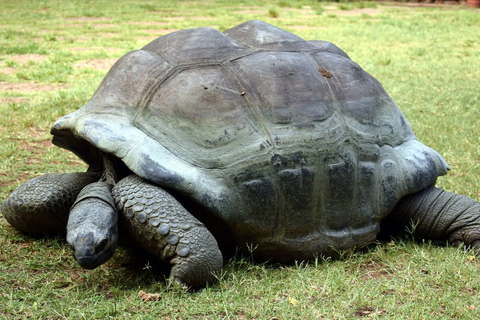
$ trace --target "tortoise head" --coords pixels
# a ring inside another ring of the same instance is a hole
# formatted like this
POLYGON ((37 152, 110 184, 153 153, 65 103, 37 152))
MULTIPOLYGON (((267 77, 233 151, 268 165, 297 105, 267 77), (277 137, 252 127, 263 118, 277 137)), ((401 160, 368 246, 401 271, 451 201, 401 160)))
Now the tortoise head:
POLYGON ((118 238, 118 219, 113 198, 110 191, 111 187, 107 184, 103 182, 95 182, 84 187, 78 197, 70 212, 67 228, 67 242, 72 249, 73 256, 83 268, 92 269, 97 267, 105 262, 112 257, 115 250, 118 238))
POLYGON ((81 267, 87 269, 93 269, 104 263, 113 256, 115 245, 111 233, 100 230, 94 231, 85 229, 75 234, 69 234, 67 237, 67 241, 72 250, 74 257, 81 267))

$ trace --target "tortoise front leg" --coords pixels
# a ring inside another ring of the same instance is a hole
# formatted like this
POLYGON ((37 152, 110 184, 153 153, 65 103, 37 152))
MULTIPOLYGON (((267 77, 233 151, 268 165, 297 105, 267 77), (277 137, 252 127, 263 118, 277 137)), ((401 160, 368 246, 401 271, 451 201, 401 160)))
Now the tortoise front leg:
POLYGON ((18 230, 22 232, 37 236, 48 234, 52 234, 65 233, 69 211, 83 187, 99 179, 100 174, 92 172, 78 172, 74 173, 48 173, 27 181, 14 190, 1 206, 2 213, 7 221, 18 230))
POLYGON ((216 282, 215 274, 221 271, 223 264, 223 259, 216 240, 207 228, 187 211, 173 196, 159 187, 154 185, 135 175, 131 175, 118 182, 112 191, 123 226, 127 229, 133 238, 147 250, 164 261, 169 262, 173 265, 170 276, 175 281, 183 283, 192 288, 203 288, 207 283, 216 282))
POLYGON ((415 235, 419 237, 431 240, 448 240, 449 243, 455 246, 463 245, 478 250, 480 249, 480 204, 469 197, 449 192, 433 186, 414 194, 408 195, 401 199, 387 218, 385 222, 388 224, 400 224, 405 225, 412 223, 416 226, 415 231, 415 235))

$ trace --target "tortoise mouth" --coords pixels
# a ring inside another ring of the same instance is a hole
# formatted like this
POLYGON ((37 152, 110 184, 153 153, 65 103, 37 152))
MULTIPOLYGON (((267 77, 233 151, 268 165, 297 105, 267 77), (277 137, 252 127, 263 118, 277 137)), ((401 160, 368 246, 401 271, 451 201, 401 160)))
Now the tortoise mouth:
POLYGON ((74 240, 70 239, 68 243, 71 248, 76 261, 77 261, 83 269, 93 269, 108 261, 113 255, 118 241, 111 235, 109 235, 102 240, 104 241, 96 241, 95 237, 92 232, 85 234, 79 234, 74 240))

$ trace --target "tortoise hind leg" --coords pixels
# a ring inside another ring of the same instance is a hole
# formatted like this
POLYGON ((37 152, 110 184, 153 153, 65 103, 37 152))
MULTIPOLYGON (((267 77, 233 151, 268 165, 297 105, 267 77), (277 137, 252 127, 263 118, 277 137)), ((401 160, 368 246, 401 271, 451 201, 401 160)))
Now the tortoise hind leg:
POLYGON ((32 179, 27 181, 14 190, 1 206, 2 213, 7 221, 18 230, 22 232, 37 236, 48 234, 52 234, 65 233, 70 208, 73 204, 78 194, 83 187, 99 179, 99 174, 91 172, 77 172, 75 173, 49 173, 32 179))
POLYGON ((169 262, 173 265, 170 276, 175 281, 183 283, 192 288, 202 288, 208 283, 216 282, 215 273, 220 272, 223 265, 223 258, 215 238, 205 226, 188 212, 174 197, 167 192, 135 175, 131 175, 119 181, 112 191, 120 215, 121 223, 140 245, 163 261, 169 262))
POLYGON ((383 223, 387 225, 407 225, 412 222, 416 226, 415 231, 415 235, 419 237, 431 240, 448 240, 449 243, 455 246, 459 246, 463 244, 466 247, 472 247, 479 251, 480 247, 480 203, 468 197, 450 192, 432 186, 417 193, 405 196, 399 201, 393 210, 383 223))

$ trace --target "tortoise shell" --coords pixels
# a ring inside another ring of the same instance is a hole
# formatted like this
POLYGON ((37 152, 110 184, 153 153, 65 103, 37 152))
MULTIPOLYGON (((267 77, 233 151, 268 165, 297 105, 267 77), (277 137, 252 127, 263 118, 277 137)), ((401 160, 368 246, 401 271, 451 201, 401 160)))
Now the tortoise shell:
POLYGON ((388 215, 400 198, 434 184, 438 176, 446 173, 449 168, 440 155, 417 140, 406 118, 378 81, 363 70, 335 45, 324 41, 306 41, 295 35, 260 21, 248 21, 222 33, 211 28, 199 28, 180 31, 160 37, 139 50, 128 53, 115 63, 90 101, 83 107, 57 121, 51 131, 58 146, 71 150, 91 165, 101 161, 98 150, 121 160, 131 171, 157 185, 182 193, 225 222, 238 245, 256 244, 258 256, 271 257, 280 252, 285 259, 308 257, 314 252, 328 254, 334 250, 361 247, 375 240, 381 219, 388 215))

